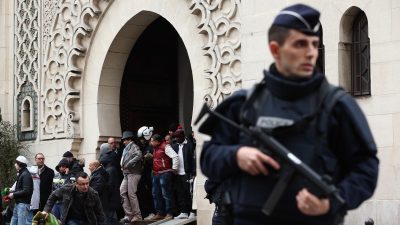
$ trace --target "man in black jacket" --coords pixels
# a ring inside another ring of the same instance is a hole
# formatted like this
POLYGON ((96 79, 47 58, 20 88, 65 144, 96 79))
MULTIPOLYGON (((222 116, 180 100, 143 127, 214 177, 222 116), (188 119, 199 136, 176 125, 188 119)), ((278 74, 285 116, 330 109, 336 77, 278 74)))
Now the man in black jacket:
MULTIPOLYGON (((109 199, 110 193, 110 186, 108 186, 109 179, 109 175, 102 165, 100 163, 98 160, 95 160, 89 164, 89 169, 91 173, 90 180, 90 187, 97 191, 102 204, 103 209, 107 220, 107 215, 109 215, 108 211, 108 206, 110 203, 109 199)), ((106 223, 109 225, 112 223, 106 223)))
POLYGON ((122 209, 120 192, 119 188, 121 183, 121 171, 119 163, 116 159, 117 155, 111 148, 110 143, 104 143, 99 147, 102 149, 106 149, 105 151, 106 153, 101 157, 99 161, 103 166, 108 174, 109 179, 107 185, 109 188, 108 202, 107 205, 102 205, 105 212, 106 220, 106 224, 114 224, 118 223, 116 215, 117 211, 122 209))
POLYGON ((69 163, 69 172, 71 176, 71 177, 75 177, 77 173, 82 172, 83 172, 83 168, 85 167, 84 160, 85 159, 79 159, 79 160, 75 158, 74 157, 71 151, 67 151, 63 154, 63 158, 67 159, 69 163))
POLYGON ((105 225, 105 219, 104 214, 98 193, 93 189, 89 185, 89 176, 84 172, 79 172, 76 176, 76 182, 73 184, 69 184, 65 185, 53 192, 50 196, 42 213, 44 213, 46 218, 48 214, 51 210, 56 201, 62 201, 63 206, 61 215, 61 225, 73 224, 76 225, 105 225))
POLYGON ((196 175, 195 150, 195 145, 193 142, 186 138, 183 129, 179 129, 174 132, 173 136, 176 140, 176 143, 172 145, 172 147, 179 157, 179 164, 175 182, 175 186, 177 197, 178 204, 181 212, 176 218, 179 219, 185 219, 189 217, 189 213, 191 213, 192 209, 191 183, 196 175))
POLYGON ((30 173, 27 168, 28 160, 23 156, 17 156, 15 166, 18 172, 17 180, 14 191, 7 196, 11 199, 15 199, 15 203, 16 203, 10 225, 25 225, 27 220, 28 212, 30 208, 30 204, 33 191, 33 182, 32 177, 30 173))
POLYGON ((37 165, 39 170, 40 184, 40 198, 39 211, 43 211, 43 209, 46 203, 48 198, 52 191, 53 181, 54 175, 54 170, 50 168, 45 165, 45 158, 43 154, 38 152, 35 156, 36 165, 37 165))

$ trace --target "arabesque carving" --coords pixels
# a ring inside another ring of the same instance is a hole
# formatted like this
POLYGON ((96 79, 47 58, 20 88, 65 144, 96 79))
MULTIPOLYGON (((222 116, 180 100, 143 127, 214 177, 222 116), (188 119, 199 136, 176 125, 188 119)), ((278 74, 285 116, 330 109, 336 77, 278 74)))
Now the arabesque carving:
POLYGON ((39 0, 16 0, 15 19, 16 24, 15 29, 15 54, 14 52, 15 62, 16 95, 17 97, 21 90, 21 86, 26 82, 32 83, 33 90, 37 95, 38 89, 39 58, 39 9, 39 0))
POLYGON ((241 87, 242 82, 241 69, 241 54, 240 23, 238 10, 240 5, 240 0, 190 0, 190 8, 193 14, 197 15, 201 18, 198 25, 199 33, 206 35, 206 42, 203 47, 204 53, 209 59, 209 67, 205 69, 204 77, 212 83, 212 87, 209 93, 204 96, 204 99, 210 107, 214 107, 220 103, 225 97, 231 94, 236 90, 241 87))
POLYGON ((57 14, 57 10, 59 7, 59 0, 43 0, 42 20, 42 30, 43 42, 43 46, 46 46, 51 35, 51 30, 53 22, 57 14))
POLYGON ((20 141, 35 140, 37 136, 37 110, 37 106, 39 90, 39 75, 40 71, 39 62, 39 52, 40 48, 39 35, 40 35, 39 16, 40 9, 39 0, 15 0, 15 11, 14 15, 15 21, 15 26, 14 35, 15 39, 14 64, 16 115, 18 138, 20 141), (33 129, 25 130, 22 129, 21 113, 22 101, 26 97, 30 98, 33 105, 31 109, 32 110, 31 119, 34 125, 33 129))
POLYGON ((80 138, 80 117, 81 113, 80 104, 81 82, 81 76, 85 61, 84 58, 91 41, 90 37, 98 22, 100 17, 110 5, 113 0, 61 0, 56 7, 56 16, 53 20, 49 38, 46 44, 46 54, 44 60, 44 72, 41 89, 42 103, 41 139, 64 138, 80 138))

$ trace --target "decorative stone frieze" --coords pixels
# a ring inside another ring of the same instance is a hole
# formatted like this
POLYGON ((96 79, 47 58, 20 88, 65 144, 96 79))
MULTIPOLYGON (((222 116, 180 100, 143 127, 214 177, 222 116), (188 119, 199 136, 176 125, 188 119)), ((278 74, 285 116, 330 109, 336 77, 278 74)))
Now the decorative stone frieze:
POLYGON ((43 0, 42 19, 42 32, 43 42, 43 46, 46 46, 51 35, 51 31, 53 22, 57 14, 57 10, 59 7, 59 0, 43 0))
POLYGON ((15 11, 14 15, 15 19, 15 28, 14 33, 15 41, 14 62, 15 90, 17 114, 17 118, 18 136, 19 140, 32 140, 36 139, 37 133, 37 111, 38 94, 39 70, 39 36, 40 32, 39 21, 39 13, 40 11, 39 0, 15 0, 15 11), (33 120, 35 126, 28 130, 21 129, 21 113, 22 101, 25 97, 33 100, 31 119, 33 120))
POLYGON ((49 17, 48 20, 53 20, 46 46, 46 53, 44 58, 43 77, 41 91, 42 105, 41 139, 66 138, 80 138, 80 123, 81 111, 80 107, 81 77, 85 62, 85 54, 90 44, 92 32, 96 27, 101 16, 111 4, 112 0, 63 0, 58 3, 52 2, 56 10, 56 15, 54 19, 50 18, 52 13, 48 12, 49 17))
POLYGON ((203 47, 204 55, 208 57, 209 61, 209 66, 205 70, 204 76, 211 82, 210 92, 204 96, 204 99, 211 108, 215 107, 227 96, 233 93, 236 89, 240 88, 242 83, 241 68, 241 57, 240 22, 238 8, 239 10, 240 0, 190 0, 190 8, 193 14, 200 16, 198 25, 199 33, 205 35, 206 39, 205 43, 203 47))

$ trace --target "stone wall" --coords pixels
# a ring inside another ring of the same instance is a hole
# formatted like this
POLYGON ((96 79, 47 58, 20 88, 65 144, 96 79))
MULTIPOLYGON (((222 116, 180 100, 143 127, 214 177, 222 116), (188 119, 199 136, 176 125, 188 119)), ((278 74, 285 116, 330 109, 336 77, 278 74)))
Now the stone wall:
POLYGON ((13 22, 13 11, 14 5, 12 1, 1 1, 0 4, 0 103, 1 113, 4 120, 12 121, 14 117, 13 90, 14 81, 13 68, 13 35, 14 31, 13 22))

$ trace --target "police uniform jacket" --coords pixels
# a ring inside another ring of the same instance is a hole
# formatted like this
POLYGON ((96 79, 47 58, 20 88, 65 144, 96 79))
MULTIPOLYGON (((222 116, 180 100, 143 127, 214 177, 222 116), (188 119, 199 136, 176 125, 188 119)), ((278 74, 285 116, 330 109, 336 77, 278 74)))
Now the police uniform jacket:
MULTIPOLYGON (((317 150, 321 144, 314 128, 310 126, 299 132, 276 137, 288 149, 318 172, 331 175, 335 184, 346 203, 343 205, 338 203, 335 198, 330 199, 330 210, 326 215, 318 216, 306 216, 297 209, 295 197, 300 189, 308 186, 302 179, 296 178, 290 184, 271 216, 266 216, 261 213, 261 209, 276 183, 273 176, 252 176, 239 168, 235 157, 240 146, 256 146, 251 139, 228 124, 212 117, 205 121, 198 131, 211 135, 212 139, 204 144, 201 156, 201 168, 205 175, 213 180, 223 181, 232 199, 235 221, 247 221, 249 217, 254 222, 265 224, 332 224, 336 216, 357 207, 365 200, 372 196, 377 183, 378 169, 377 149, 366 120, 359 107, 352 97, 347 94, 340 98, 332 110, 327 121, 327 137, 326 146, 322 145, 322 151, 317 150)), ((256 103, 260 106, 253 119, 262 116, 278 118, 285 120, 297 120, 312 113, 315 108, 315 102, 318 97, 319 89, 326 78, 322 74, 316 73, 309 79, 288 79, 279 74, 273 64, 269 71, 264 71, 265 88, 269 93, 268 97, 263 96, 262 100, 258 99, 256 103)), ((235 121, 241 124, 242 107, 247 97, 247 91, 238 91, 232 96, 225 100, 216 110, 235 121)))

